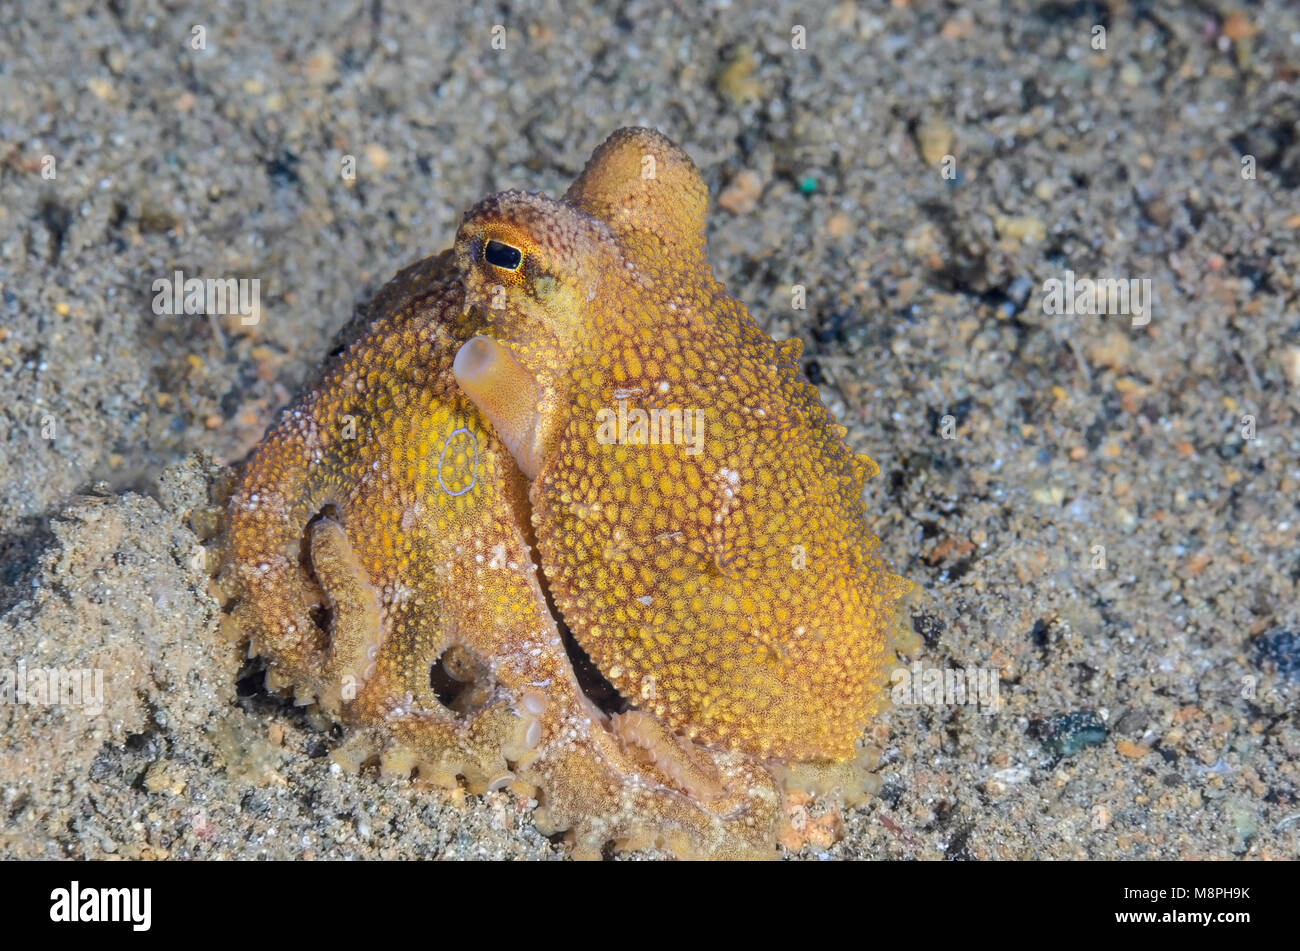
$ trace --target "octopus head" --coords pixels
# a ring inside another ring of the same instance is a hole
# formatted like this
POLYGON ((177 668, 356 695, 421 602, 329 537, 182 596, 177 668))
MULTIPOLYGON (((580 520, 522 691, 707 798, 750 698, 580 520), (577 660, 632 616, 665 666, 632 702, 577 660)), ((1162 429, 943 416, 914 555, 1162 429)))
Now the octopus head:
POLYGON ((702 745, 782 760, 846 760, 877 705, 888 664, 897 603, 910 587, 887 567, 866 527, 862 485, 877 466, 852 452, 798 365, 798 341, 774 342, 715 280, 703 247, 707 189, 688 157, 656 132, 625 129, 601 146, 561 202, 511 192, 488 200, 469 214, 457 244, 470 306, 491 307, 501 336, 481 336, 464 343, 454 362, 456 381, 490 421, 530 481, 531 516, 548 590, 572 635, 619 695, 642 719, 702 745))

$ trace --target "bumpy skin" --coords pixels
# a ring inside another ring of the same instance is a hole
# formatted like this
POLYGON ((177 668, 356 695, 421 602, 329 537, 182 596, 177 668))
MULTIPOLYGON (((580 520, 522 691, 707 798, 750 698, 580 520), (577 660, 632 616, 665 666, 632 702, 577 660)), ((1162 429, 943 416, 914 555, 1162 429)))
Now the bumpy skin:
POLYGON ((512 191, 487 199, 467 215, 453 252, 403 270, 372 305, 368 325, 315 388, 286 412, 245 464, 228 502, 222 589, 230 601, 230 629, 268 659, 272 679, 356 727, 342 756, 356 764, 377 752, 385 768, 446 784, 536 792, 543 830, 569 829, 579 854, 658 843, 684 856, 771 856, 788 787, 858 786, 855 741, 879 701, 896 603, 909 587, 880 561, 864 522, 862 483, 875 464, 852 455, 797 367, 798 343, 774 344, 713 278, 703 251, 706 190, 688 157, 656 132, 623 129, 599 148, 563 202, 512 191), (637 409, 700 411, 703 438, 689 444, 641 445, 609 428, 623 400, 633 421, 637 409), (618 713, 604 713, 583 694, 546 598, 547 591, 574 638, 621 696, 618 713))

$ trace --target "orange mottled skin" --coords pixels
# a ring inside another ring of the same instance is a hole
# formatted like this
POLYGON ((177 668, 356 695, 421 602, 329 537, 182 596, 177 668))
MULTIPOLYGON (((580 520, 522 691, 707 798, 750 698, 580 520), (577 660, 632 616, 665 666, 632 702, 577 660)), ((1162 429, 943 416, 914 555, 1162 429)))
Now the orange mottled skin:
POLYGON ((658 843, 683 856, 773 855, 788 786, 854 785, 855 743, 879 701, 897 602, 909 587, 881 561, 865 525, 862 486, 875 464, 852 453, 797 367, 798 343, 774 344, 714 279, 704 252, 705 187, 688 157, 656 132, 622 129, 600 147, 562 201, 507 191, 468 212, 453 252, 403 270, 371 306, 368 325, 311 392, 288 410, 246 462, 228 502, 222 585, 231 602, 231 629, 267 658, 272 677, 356 727, 342 756, 357 762, 376 752, 386 768, 439 782, 536 792, 542 829, 569 829, 579 854, 658 843), (674 443, 650 446, 609 427, 622 411, 634 425, 640 409, 703 422, 674 443), (574 638, 622 698, 602 710, 582 692, 545 594, 574 638), (458 386, 451 361, 476 335, 510 358, 481 387, 458 386))

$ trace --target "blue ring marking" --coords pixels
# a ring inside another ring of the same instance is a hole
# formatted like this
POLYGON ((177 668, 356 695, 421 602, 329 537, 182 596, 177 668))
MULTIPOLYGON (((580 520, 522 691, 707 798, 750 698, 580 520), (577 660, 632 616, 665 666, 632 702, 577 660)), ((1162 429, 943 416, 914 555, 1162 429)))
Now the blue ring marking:
POLYGON ((470 491, 477 483, 477 440, 472 431, 464 427, 459 427, 448 436, 440 455, 438 466, 438 480, 441 486, 450 497, 458 497, 470 491), (446 486, 442 473, 445 457, 450 447, 451 441, 461 433, 468 435, 473 443, 472 468, 472 479, 470 485, 459 491, 453 491, 446 486))

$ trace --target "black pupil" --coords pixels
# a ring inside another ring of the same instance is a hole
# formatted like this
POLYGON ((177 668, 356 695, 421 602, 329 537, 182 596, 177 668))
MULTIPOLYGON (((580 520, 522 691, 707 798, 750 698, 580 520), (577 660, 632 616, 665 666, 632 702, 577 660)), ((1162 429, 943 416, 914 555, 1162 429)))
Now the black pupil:
POLYGON ((521 265, 522 255, 519 249, 495 240, 489 240, 486 246, 484 254, 487 262, 497 267, 509 270, 515 270, 521 265))

